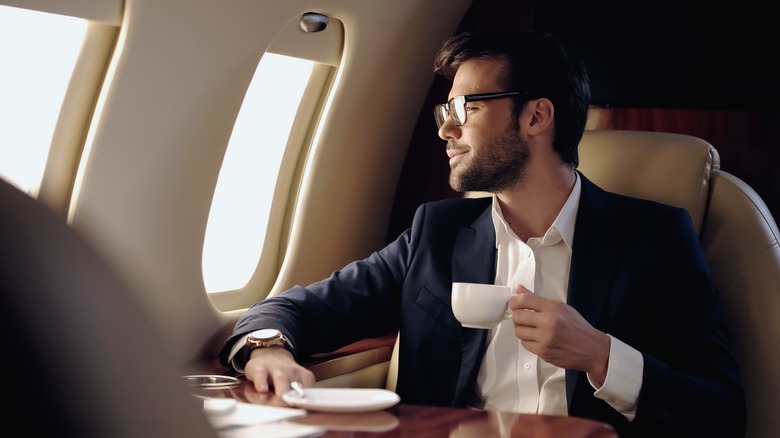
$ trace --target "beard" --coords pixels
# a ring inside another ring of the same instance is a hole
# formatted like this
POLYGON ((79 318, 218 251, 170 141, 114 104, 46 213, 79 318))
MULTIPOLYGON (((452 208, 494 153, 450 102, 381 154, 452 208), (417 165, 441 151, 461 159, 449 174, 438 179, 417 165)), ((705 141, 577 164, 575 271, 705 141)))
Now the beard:
POLYGON ((508 127, 494 139, 484 143, 475 155, 473 147, 468 161, 464 161, 450 171, 449 183, 452 189, 458 192, 475 191, 494 193, 501 192, 516 186, 524 181, 529 153, 528 143, 520 139, 519 128, 516 123, 511 123, 508 127))

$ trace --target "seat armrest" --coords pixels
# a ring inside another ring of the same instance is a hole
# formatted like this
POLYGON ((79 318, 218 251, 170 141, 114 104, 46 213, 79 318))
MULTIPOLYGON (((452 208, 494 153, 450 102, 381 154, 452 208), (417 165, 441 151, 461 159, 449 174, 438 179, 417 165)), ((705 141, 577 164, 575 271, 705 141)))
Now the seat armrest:
POLYGON ((301 362, 315 374, 318 386, 337 387, 362 387, 381 388, 385 387, 392 354, 397 334, 394 332, 380 338, 366 339, 357 342, 330 353, 317 354, 301 362))

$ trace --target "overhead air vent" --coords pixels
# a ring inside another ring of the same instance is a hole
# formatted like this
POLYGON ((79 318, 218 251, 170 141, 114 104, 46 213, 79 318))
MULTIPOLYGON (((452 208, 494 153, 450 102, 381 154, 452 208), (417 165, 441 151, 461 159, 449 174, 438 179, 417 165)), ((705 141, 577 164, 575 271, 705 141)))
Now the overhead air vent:
POLYGON ((307 12, 301 17, 300 22, 300 26, 305 32, 310 33, 315 33, 323 31, 327 28, 329 24, 329 20, 327 16, 317 13, 311 12, 307 12))

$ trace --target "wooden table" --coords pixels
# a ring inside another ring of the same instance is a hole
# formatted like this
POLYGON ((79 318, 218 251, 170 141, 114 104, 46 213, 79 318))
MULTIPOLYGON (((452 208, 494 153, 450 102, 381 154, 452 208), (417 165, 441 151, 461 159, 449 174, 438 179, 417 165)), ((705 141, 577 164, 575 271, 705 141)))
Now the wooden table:
MULTIPOLYGON (((413 438, 436 438, 440 437, 457 438, 518 438, 522 437, 551 438, 616 438, 617 434, 611 426, 587 419, 571 417, 490 412, 463 408, 450 408, 400 404, 381 411, 355 414, 310 412, 304 417, 287 421, 319 426, 327 430, 323 437, 328 438, 392 437, 413 438)), ((271 394, 261 394, 255 391, 252 383, 240 376, 240 384, 231 387, 205 389, 193 388, 194 393, 207 396, 233 398, 243 402, 275 406, 290 407, 281 398, 271 394)))

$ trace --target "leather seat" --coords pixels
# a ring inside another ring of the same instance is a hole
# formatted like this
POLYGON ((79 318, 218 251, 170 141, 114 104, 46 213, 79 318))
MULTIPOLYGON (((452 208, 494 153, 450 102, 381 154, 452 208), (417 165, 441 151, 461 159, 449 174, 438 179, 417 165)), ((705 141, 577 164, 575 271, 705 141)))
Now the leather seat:
POLYGON ((747 397, 748 425, 746 437, 780 436, 780 418, 775 411, 780 404, 780 308, 780 233, 774 219, 765 204, 752 188, 738 178, 720 169, 720 159, 716 149, 705 140, 680 134, 628 131, 586 131, 580 146, 580 170, 602 188, 619 193, 658 201, 685 208, 689 211, 700 234, 700 239, 714 277, 742 373, 747 397))
POLYGON ((5 417, 15 422, 27 418, 16 426, 28 436, 131 437, 212 437, 217 435, 194 398, 190 396, 175 363, 163 346, 151 320, 132 292, 123 284, 90 245, 60 218, 38 202, 0 179, 0 288, 4 302, 0 312, 0 329, 4 336, 3 384, 7 400, 5 417))
MULTIPOLYGON (((752 188, 736 177, 720 169, 720 158, 714 146, 699 138, 680 134, 634 131, 586 131, 579 147, 580 169, 589 179, 607 190, 626 195, 658 201, 687 209, 697 229, 717 287, 745 384, 748 415, 747 438, 780 437, 780 416, 775 411, 780 404, 780 307, 780 248, 778 227, 765 204, 752 188)), ((397 342, 388 371, 386 388, 393 389, 397 378, 397 342)), ((484 196, 480 192, 468 196, 484 196)))

